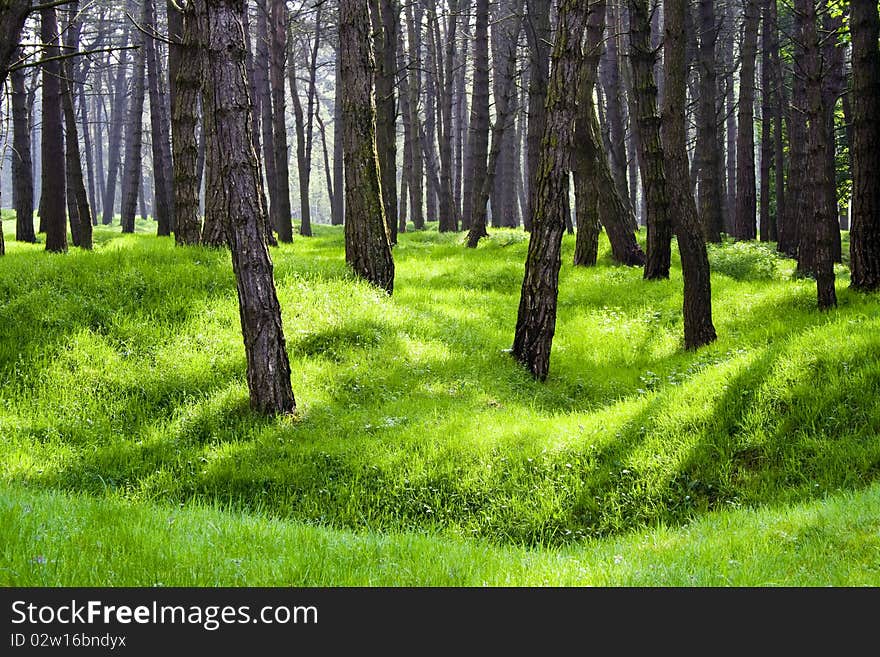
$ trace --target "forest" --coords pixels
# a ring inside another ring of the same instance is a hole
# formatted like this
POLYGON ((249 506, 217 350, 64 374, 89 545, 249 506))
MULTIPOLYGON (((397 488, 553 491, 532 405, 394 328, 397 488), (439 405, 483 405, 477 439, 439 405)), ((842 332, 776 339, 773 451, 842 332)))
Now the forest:
POLYGON ((2 586, 584 586, 880 586, 880 6, 877 0, 129 0, 0 0, 0 574, 2 586))

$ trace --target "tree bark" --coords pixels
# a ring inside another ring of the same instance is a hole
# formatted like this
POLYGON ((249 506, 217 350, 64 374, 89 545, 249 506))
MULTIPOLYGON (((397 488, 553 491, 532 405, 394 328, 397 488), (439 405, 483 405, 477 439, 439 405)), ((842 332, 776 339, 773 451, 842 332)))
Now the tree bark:
POLYGON ((271 30, 269 46, 270 66, 270 83, 272 100, 273 120, 274 156, 276 180, 276 208, 273 222, 278 233, 278 240, 288 243, 293 241, 289 180, 288 146, 286 129, 285 68, 287 41, 287 10, 284 0, 268 0, 270 7, 270 26, 271 30))
POLYGON ((218 177, 225 181, 223 199, 225 229, 237 284, 241 323, 247 361, 247 376, 251 405, 257 411, 268 414, 292 414, 295 410, 295 401, 290 382, 290 371, 282 325, 281 313, 273 278, 273 266, 265 240, 265 217, 261 211, 259 167, 251 138, 252 105, 248 94, 242 21, 245 0, 207 0, 206 12, 201 12, 207 57, 204 77, 203 100, 204 122, 215 146, 206 167, 218 171, 218 177))
MULTIPOLYGON (((151 150, 153 166, 153 214, 157 224, 157 236, 171 236, 173 228, 173 216, 172 212, 173 194, 171 188, 171 181, 168 176, 171 168, 170 141, 168 131, 168 119, 163 91, 164 77, 154 38, 146 37, 144 41, 146 60, 147 82, 150 107, 151 150)), ((149 32, 156 30, 156 22, 154 0, 143 0, 143 20, 145 29, 149 32)))
POLYGON ((425 226, 424 209, 424 158, 421 143, 421 120, 419 114, 419 105, 421 94, 421 52, 420 39, 422 14, 418 2, 411 2, 406 5, 409 65, 407 73, 409 92, 409 100, 410 124, 412 133, 411 144, 411 152, 412 168, 409 176, 410 214, 415 230, 423 230, 425 226))
POLYGON ((145 93, 145 65, 146 57, 143 33, 138 32, 137 43, 139 47, 135 56, 134 76, 132 82, 132 89, 126 127, 126 137, 122 184, 121 226, 123 233, 133 233, 135 229, 135 216, 137 212, 137 202, 141 184, 143 124, 142 122, 145 93))
POLYGON ((686 144, 685 111, 686 77, 684 19, 685 5, 678 0, 664 0, 664 23, 665 27, 664 52, 665 92, 662 127, 663 145, 671 216, 680 251, 684 284, 683 319, 685 349, 695 349, 715 341, 716 334, 712 319, 709 263, 703 236, 690 188, 686 144))
POLYGON ((488 37, 489 5, 488 0, 476 0, 473 51, 474 70, 471 97, 468 146, 465 167, 466 172, 463 205, 463 215, 468 227, 472 229, 476 219, 478 199, 486 176, 487 160, 489 143, 489 44, 488 37))
POLYGON ((561 264, 561 244, 565 226, 564 196, 567 197, 570 155, 574 139, 573 129, 576 110, 575 94, 579 63, 582 56, 581 45, 589 11, 587 4, 578 0, 560 0, 556 40, 552 56, 552 67, 548 82, 545 126, 533 200, 534 214, 512 350, 513 357, 527 368, 536 379, 545 380, 549 371, 550 355, 556 320, 559 272, 561 264))
POLYGON ((740 91, 738 109, 737 161, 736 174, 736 202, 733 237, 742 240, 751 240, 757 238, 756 221, 756 190, 754 148, 755 63, 756 58, 758 29, 760 14, 757 0, 745 0, 745 13, 741 51, 740 91))
POLYGON ((397 191, 396 104, 395 86, 397 69, 397 53, 399 22, 399 8, 396 0, 370 0, 372 12, 375 20, 374 29, 376 68, 375 90, 377 111, 376 134, 382 195, 391 243, 397 243, 397 225, 396 221, 398 197, 397 191))
POLYGON ((175 240, 177 245, 198 245, 201 241, 201 222, 199 214, 199 189, 202 181, 198 166, 199 154, 199 103, 202 69, 202 53, 198 22, 192 3, 187 3, 185 13, 179 12, 175 3, 169 0, 168 8, 169 30, 170 35, 179 35, 169 46, 169 75, 171 79, 171 110, 173 181, 172 185, 175 240))
MULTIPOLYGON (((65 123, 65 156, 67 184, 68 204, 73 209, 69 213, 72 240, 75 246, 88 250, 92 250, 92 219, 83 174, 74 99, 75 70, 73 60, 69 59, 62 63, 63 77, 61 81, 62 106, 65 123)), ((68 7, 69 22, 65 34, 65 51, 70 54, 78 51, 81 26, 78 1, 74 0, 68 7)))
MULTIPOLYGON (((124 50, 119 53, 119 60, 116 70, 112 72, 108 69, 108 90, 113 82, 113 100, 111 106, 110 124, 108 138, 107 179, 104 196, 102 200, 102 225, 111 225, 114 217, 117 184, 121 166, 122 144, 122 132, 125 122, 126 109, 128 65, 127 57, 128 51, 124 50)), ((131 29, 126 25, 123 34, 123 42, 127 43, 131 29)))
POLYGON ((661 120, 657 111, 657 87, 653 71, 656 58, 651 44, 648 0, 629 0, 630 16, 630 55, 633 73, 634 101, 640 148, 639 164, 645 199, 647 233, 644 278, 648 280, 665 279, 669 277, 671 254, 672 222, 668 214, 668 195, 663 151, 660 132, 661 120))
MULTIPOLYGON (((550 13, 552 0, 527 0, 526 31, 529 48, 528 122, 527 177, 530 187, 534 186, 537 176, 543 130, 546 120, 545 107, 549 70, 551 34, 550 13)), ((530 231, 534 214, 533 195, 529 192, 529 208, 524 217, 524 228, 530 231)))
POLYGON ((850 250, 851 288, 863 291, 874 291, 880 288, 880 121, 880 52, 877 47, 880 34, 880 20, 876 3, 871 0, 854 0, 851 4, 852 62, 852 113, 853 117, 852 156, 853 184, 850 250))
POLYGON ((346 91, 343 101, 345 169, 345 239, 346 261, 358 275, 390 294, 393 290, 394 269, 389 232, 387 227, 381 191, 375 136, 376 109, 373 89, 375 65, 371 40, 369 9, 366 0, 340 0, 340 39, 342 83, 346 91))
POLYGON ((716 49, 718 30, 716 25, 715 4, 714 0, 700 0, 699 9, 700 42, 699 53, 700 93, 699 97, 696 157, 698 161, 699 215, 707 241, 720 243, 723 224, 721 190, 721 182, 718 177, 720 159, 716 107, 717 96, 716 49))
POLYGON ((795 11, 800 28, 799 32, 804 49, 804 71, 806 88, 807 148, 807 178, 810 182, 806 191, 808 213, 805 221, 800 227, 799 260, 799 271, 803 274, 813 274, 817 282, 817 301, 820 311, 837 305, 833 264, 833 236, 831 230, 831 221, 828 215, 827 152, 829 147, 826 126, 826 108, 822 90, 823 82, 823 71, 817 22, 817 14, 814 0, 795 0, 795 11))
POLYGON ((34 227, 34 193, 33 164, 31 154, 31 128, 27 103, 27 94, 25 81, 26 75, 22 68, 11 72, 12 92, 13 140, 12 171, 14 190, 14 202, 16 214, 16 241, 36 243, 34 227))
POLYGON ((342 225, 344 221, 344 162, 343 143, 344 119, 342 110, 344 94, 341 76, 341 54, 337 47, 335 59, 336 63, 335 99, 334 110, 334 145, 333 156, 334 198, 332 206, 332 217, 331 221, 333 225, 342 225))
MULTIPOLYGON (((41 219, 45 221, 46 235, 46 250, 52 252, 67 252, 67 226, 65 184, 66 179, 64 141, 62 128, 61 69, 60 61, 55 60, 42 63, 42 109, 43 115, 41 140, 42 186, 41 219)), ((44 59, 57 57, 61 54, 59 33, 55 7, 41 9, 41 40, 45 47, 43 54, 44 59)))

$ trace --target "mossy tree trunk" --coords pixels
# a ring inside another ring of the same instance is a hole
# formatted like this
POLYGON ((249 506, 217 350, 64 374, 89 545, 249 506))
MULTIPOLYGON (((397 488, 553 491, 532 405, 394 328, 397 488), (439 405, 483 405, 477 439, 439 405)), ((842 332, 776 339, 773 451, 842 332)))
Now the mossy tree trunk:
POLYGON ((654 75, 656 56, 651 44, 651 27, 648 0, 629 0, 630 18, 630 54, 633 76, 633 97, 634 113, 638 126, 640 155, 639 164, 645 199, 646 222, 647 230, 644 278, 648 280, 669 278, 672 230, 671 221, 668 215, 668 197, 664 159, 660 131, 660 118, 657 111, 657 86, 654 75))
POLYGON ((343 101, 345 184, 345 241, 346 261, 357 274, 390 294, 393 290, 394 270, 390 239, 382 200, 376 144, 376 108, 374 96, 374 62, 369 11, 367 0, 340 0, 340 15, 341 80, 346 92, 343 101))
POLYGON ((555 330, 562 237, 565 231, 565 201, 567 197, 571 150, 573 145, 576 108, 575 98, 578 70, 582 54, 581 46, 589 12, 588 4, 578 0, 561 0, 559 8, 558 26, 547 93, 547 119, 545 124, 533 201, 534 214, 512 350, 513 357, 527 368, 536 379, 543 380, 548 376, 553 335, 555 330))

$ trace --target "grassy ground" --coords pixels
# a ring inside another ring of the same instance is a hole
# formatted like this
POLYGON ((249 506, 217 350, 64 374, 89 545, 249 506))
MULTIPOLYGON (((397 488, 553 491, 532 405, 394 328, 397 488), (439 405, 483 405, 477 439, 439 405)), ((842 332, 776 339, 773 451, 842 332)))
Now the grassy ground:
POLYGON ((498 231, 475 252, 461 247, 461 235, 406 233, 395 250, 397 276, 392 299, 353 279, 345 267, 340 229, 318 227, 317 236, 272 250, 299 411, 294 419, 263 420, 249 412, 235 290, 226 252, 175 248, 172 240, 99 229, 95 253, 44 254, 41 247, 7 242, 8 255, 0 260, 0 533, 0 582, 23 584, 238 584, 242 583, 525 584, 824 584, 877 583, 880 451, 880 319, 877 299, 848 291, 845 267, 839 268, 837 311, 817 313, 814 282, 792 279, 792 264, 760 244, 729 244, 712 248, 714 316, 720 340, 695 354, 681 350, 680 270, 668 282, 644 283, 640 271, 612 265, 604 242, 598 268, 577 270, 569 264, 574 238, 565 238, 558 321, 549 381, 536 384, 509 356, 527 241, 522 232, 498 231), (110 573, 100 566, 115 549, 110 573))

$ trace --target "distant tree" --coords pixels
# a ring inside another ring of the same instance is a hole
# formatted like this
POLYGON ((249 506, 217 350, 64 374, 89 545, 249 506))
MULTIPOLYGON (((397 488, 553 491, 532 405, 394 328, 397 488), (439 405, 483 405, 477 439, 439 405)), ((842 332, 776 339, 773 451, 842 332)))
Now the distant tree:
POLYGON ((290 198, 288 151, 286 120, 285 69, 287 53, 287 8, 284 0, 267 0, 269 4, 270 27, 269 42, 269 64, 272 107, 274 154, 276 190, 276 201, 273 222, 280 241, 290 243, 293 238, 290 198))
POLYGON ((487 171, 490 123, 489 104, 489 38, 488 34, 489 12, 489 0, 476 0, 473 51, 474 72, 471 94, 471 109, 469 125, 469 133, 465 169, 463 204, 463 216, 467 229, 473 227, 479 197, 487 171))
MULTIPOLYGON (((16 241, 35 243, 36 239, 34 228, 34 196, 33 165, 31 151, 31 131, 30 118, 27 103, 26 74, 24 69, 18 69, 11 72, 12 91, 11 98, 12 104, 13 132, 12 172, 14 188, 13 192, 16 215, 16 241)), ((23 56, 23 50, 18 50, 19 54, 23 56)))
POLYGON ((46 250, 53 252, 67 252, 66 184, 64 141, 62 122, 61 91, 61 62, 57 58, 61 53, 59 33, 55 7, 51 6, 40 9, 41 23, 41 39, 44 45, 42 71, 42 112, 43 116, 41 137, 42 193, 40 213, 46 229, 46 250))
POLYGON ((137 50, 134 61, 134 71, 126 125, 126 135, 122 182, 122 200, 120 221, 123 233, 133 233, 135 229, 135 217, 137 210, 137 203, 141 190, 143 130, 143 111, 145 95, 146 51, 144 46, 145 40, 144 34, 139 31, 136 37, 137 50))
POLYGON ((757 238, 756 225, 756 184, 754 150, 754 127, 755 67, 759 21, 760 17, 759 0, 744 0, 745 13, 741 51, 738 114, 737 122, 738 126, 736 177, 736 200, 733 236, 737 239, 749 240, 757 238))
POLYGON ((248 82, 245 62, 246 50, 242 25, 245 0, 196 0, 201 32, 205 37, 206 63, 203 79, 203 99, 204 123, 215 147, 209 151, 206 166, 225 182, 223 189, 224 224, 237 284, 241 323, 247 361, 247 378, 252 408, 267 414, 288 414, 295 412, 295 401, 290 382, 290 368, 285 345, 280 308, 273 279, 273 266, 265 239, 265 217, 260 197, 259 166, 252 143, 252 106, 248 92, 248 82))
POLYGON ((700 218, 706 239, 712 242, 720 242, 723 225, 721 189, 721 182, 719 178, 721 154, 719 148, 717 105, 718 95, 716 49, 718 31, 715 9, 715 0, 699 0, 699 41, 698 64, 700 78, 698 115, 697 142, 694 155, 698 160, 699 199, 698 206, 700 218))
POLYGON ((390 294, 393 290, 394 270, 389 231, 387 226, 381 192, 375 135, 376 117, 373 76, 375 68, 369 11, 367 0, 340 0, 340 26, 341 82, 346 91, 343 100, 345 171, 345 240, 346 260, 356 274, 390 294))
POLYGON ((852 62, 852 100, 853 122, 852 162, 853 174, 852 219, 850 242, 851 287, 858 290, 873 291, 880 288, 880 120, 880 52, 877 47, 880 36, 880 21, 877 4, 874 0, 851 0, 852 62))

